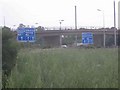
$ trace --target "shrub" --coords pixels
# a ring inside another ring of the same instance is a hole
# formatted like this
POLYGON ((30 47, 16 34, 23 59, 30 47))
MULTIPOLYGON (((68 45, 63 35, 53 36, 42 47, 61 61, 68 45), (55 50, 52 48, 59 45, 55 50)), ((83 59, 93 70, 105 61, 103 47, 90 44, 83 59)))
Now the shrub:
POLYGON ((81 48, 87 48, 85 49, 89 48, 87 49, 92 48, 97 48, 93 45, 89 44, 87 45, 81 45, 76 47, 81 48))

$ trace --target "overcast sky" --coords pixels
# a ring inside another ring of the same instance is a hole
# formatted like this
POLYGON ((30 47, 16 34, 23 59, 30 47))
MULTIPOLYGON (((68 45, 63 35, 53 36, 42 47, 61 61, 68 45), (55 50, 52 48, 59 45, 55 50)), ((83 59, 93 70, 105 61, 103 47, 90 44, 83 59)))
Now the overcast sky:
MULTIPOLYGON (((6 26, 13 27, 13 25, 14 25, 18 26, 20 22, 26 25, 35 25, 35 23, 38 23, 38 25, 46 27, 47 26, 52 27, 61 25, 59 24, 59 20, 65 20, 62 22, 62 26, 69 26, 73 27, 75 22, 74 20, 75 10, 75 4, 77 7, 77 24, 79 27, 84 26, 98 26, 102 27, 103 25, 103 17, 102 10, 103 12, 104 10, 105 26, 106 27, 113 27, 114 23, 113 25, 113 1, 115 0, 0 0, 0 26, 3 26, 4 22, 3 16, 4 18, 5 16, 5 22, 6 26), (97 9, 101 9, 102 11, 97 11, 97 9)), ((120 0, 116 0, 116 22, 118 25, 118 1, 120 1, 120 0)))

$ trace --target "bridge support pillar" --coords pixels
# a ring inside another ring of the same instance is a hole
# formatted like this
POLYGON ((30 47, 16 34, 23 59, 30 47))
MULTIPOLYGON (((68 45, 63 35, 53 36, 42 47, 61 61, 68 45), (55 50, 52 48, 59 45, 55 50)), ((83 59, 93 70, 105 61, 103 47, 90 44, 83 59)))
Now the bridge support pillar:
POLYGON ((60 48, 62 44, 62 35, 60 35, 60 48))
POLYGON ((77 48, 77 33, 75 36, 75 45, 77 48))
POLYGON ((104 32, 103 39, 104 39, 103 42, 103 46, 106 47, 106 34, 104 29, 103 34, 104 32))

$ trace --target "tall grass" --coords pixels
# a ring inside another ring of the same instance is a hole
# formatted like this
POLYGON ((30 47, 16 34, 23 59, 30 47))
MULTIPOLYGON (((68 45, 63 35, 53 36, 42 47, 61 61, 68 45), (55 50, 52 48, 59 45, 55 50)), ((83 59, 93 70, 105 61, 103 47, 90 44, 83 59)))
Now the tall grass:
POLYGON ((17 64, 13 71, 12 71, 11 75, 8 79, 8 83, 6 87, 9 88, 117 88, 118 86, 118 54, 117 49, 44 49, 46 50, 36 49, 32 50, 28 49, 24 49, 19 52, 17 60, 17 64))

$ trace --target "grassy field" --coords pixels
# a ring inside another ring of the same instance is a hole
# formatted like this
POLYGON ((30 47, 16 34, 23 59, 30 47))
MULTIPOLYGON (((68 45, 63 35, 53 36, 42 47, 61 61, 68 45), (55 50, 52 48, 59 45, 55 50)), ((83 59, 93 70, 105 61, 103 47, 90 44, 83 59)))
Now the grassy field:
POLYGON ((112 49, 108 48, 104 49, 100 48, 102 49, 43 49, 45 50, 37 49, 24 49, 19 52, 17 59, 17 64, 8 80, 7 88, 117 88, 118 86, 118 53, 117 49, 113 48, 112 49))

